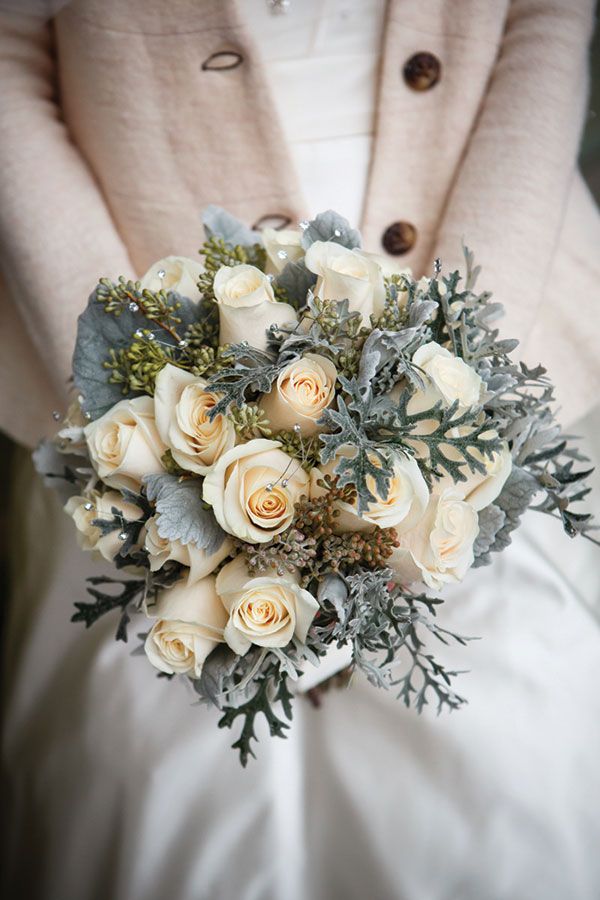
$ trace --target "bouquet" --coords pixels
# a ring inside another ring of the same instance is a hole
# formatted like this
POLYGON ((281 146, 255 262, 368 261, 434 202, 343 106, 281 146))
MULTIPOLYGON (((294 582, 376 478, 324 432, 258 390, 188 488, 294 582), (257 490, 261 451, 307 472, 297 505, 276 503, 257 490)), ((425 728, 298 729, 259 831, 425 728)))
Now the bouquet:
POLYGON ((77 603, 73 620, 89 626, 106 613, 119 610, 116 639, 126 641, 132 616, 141 618, 139 651, 163 678, 189 678, 199 698, 221 710, 219 725, 240 730, 235 744, 244 765, 254 750, 257 716, 265 716, 271 736, 285 736, 299 675, 319 665, 332 648, 347 648, 352 670, 361 670, 373 685, 393 690, 406 705, 456 709, 466 701, 454 689, 456 674, 434 659, 427 640, 466 642, 437 623, 438 592, 507 547, 527 507, 560 519, 568 535, 591 535, 591 517, 571 509, 587 492, 581 454, 554 422, 551 385, 542 366, 531 368, 510 358, 518 342, 500 337, 496 325, 502 307, 475 289, 478 270, 465 247, 465 272, 444 273, 438 259, 432 276, 418 280, 389 261, 360 249, 360 234, 332 210, 293 230, 253 232, 221 209, 210 207, 204 217, 206 236, 198 261, 171 256, 155 264, 140 281, 100 279, 80 317, 73 361, 74 400, 55 438, 36 450, 37 468, 62 491, 82 548, 114 564, 115 575, 89 577, 89 601, 77 603))

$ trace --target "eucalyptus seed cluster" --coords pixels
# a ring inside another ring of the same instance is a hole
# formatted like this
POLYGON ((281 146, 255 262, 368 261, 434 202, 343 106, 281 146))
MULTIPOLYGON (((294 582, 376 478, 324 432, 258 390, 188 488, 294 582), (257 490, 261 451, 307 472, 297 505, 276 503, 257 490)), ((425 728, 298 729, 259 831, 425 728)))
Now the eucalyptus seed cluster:
POLYGON ((269 438, 273 434, 268 417, 260 407, 255 404, 244 404, 241 406, 233 406, 229 408, 227 416, 232 422, 238 435, 245 441, 251 440, 260 436, 269 438))
POLYGON ((403 293, 409 291, 410 285, 403 275, 392 275, 389 279, 385 279, 386 296, 384 303, 384 310, 381 316, 376 319, 373 323, 374 327, 384 330, 395 331, 400 331, 408 325, 408 313, 406 304, 400 304, 398 293, 403 293))
POLYGON ((143 332, 140 339, 134 339, 128 347, 118 350, 110 349, 109 357, 103 364, 104 368, 110 371, 109 383, 122 385, 122 395, 141 392, 154 395, 156 377, 165 365, 169 363, 177 365, 174 348, 147 339, 149 334, 143 332))
POLYGON ((148 319, 167 331, 172 331, 177 325, 181 324, 181 319, 176 313, 181 307, 181 303, 173 297, 173 293, 163 289, 156 291, 142 289, 140 281, 132 281, 120 276, 117 282, 113 282, 109 279, 105 278, 100 279, 96 291, 96 299, 103 304, 105 311, 118 317, 126 308, 131 312, 140 312, 148 319))
POLYGON ((275 439, 279 441, 281 445, 281 450, 298 461, 304 470, 309 471, 320 464, 320 453, 321 445, 317 434, 306 437, 301 434, 300 430, 281 430, 275 435, 275 439))
POLYGON ((317 540, 299 529, 294 525, 268 543, 254 546, 249 549, 247 544, 240 543, 240 548, 246 551, 248 568, 253 575, 272 574, 283 576, 286 572, 295 573, 298 569, 305 570, 312 567, 316 559, 317 553, 317 540))

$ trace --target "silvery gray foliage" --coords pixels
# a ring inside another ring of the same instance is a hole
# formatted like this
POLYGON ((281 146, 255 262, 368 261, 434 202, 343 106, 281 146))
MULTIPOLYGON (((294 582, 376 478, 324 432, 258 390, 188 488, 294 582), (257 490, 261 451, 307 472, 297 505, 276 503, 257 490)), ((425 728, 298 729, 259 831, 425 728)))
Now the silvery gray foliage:
MULTIPOLYGON (((79 316, 76 341, 72 364, 74 383, 83 398, 82 409, 93 421, 107 412, 124 397, 121 385, 110 382, 105 364, 109 359, 111 350, 118 351, 126 348, 132 343, 134 332, 139 329, 154 329, 154 325, 140 311, 132 312, 125 304, 118 315, 106 314, 105 305, 97 298, 97 290, 90 295, 85 311, 79 316)), ((198 307, 188 299, 174 292, 168 292, 169 301, 181 303, 177 314, 182 320, 182 331, 198 319, 198 307)), ((161 332, 161 341, 175 347, 175 341, 167 332, 161 332)))
POLYGON ((491 504, 478 512, 478 518, 479 531, 473 549, 475 559, 474 563, 474 567, 485 565, 491 563, 491 558, 489 552, 490 548, 495 544, 496 537, 506 522, 506 514, 500 507, 495 504, 491 504))
POLYGON ((233 246, 251 246, 262 243, 260 232, 252 230, 231 214, 220 207, 211 204, 205 208, 202 217, 202 221, 207 238, 216 237, 233 246))
POLYGON ((276 358, 270 353, 250 346, 246 342, 229 346, 229 352, 234 358, 233 365, 221 369, 207 381, 207 390, 219 395, 219 399, 210 412, 211 421, 217 415, 225 413, 233 405, 241 407, 246 401, 249 391, 267 393, 284 365, 294 357, 284 361, 276 358))
POLYGON ((57 492, 63 504, 71 497, 79 494, 92 475, 91 466, 86 458, 80 455, 60 451, 55 442, 43 439, 33 452, 32 457, 35 469, 42 476, 45 486, 51 488, 57 492))
POLYGON ((315 274, 308 270, 303 261, 289 261, 282 271, 275 279, 275 286, 285 291, 285 299, 298 310, 305 305, 308 293, 315 285, 317 278, 315 274))
POLYGON ((443 643, 456 642, 464 645, 468 639, 442 628, 434 620, 436 607, 441 601, 422 595, 413 594, 393 585, 393 572, 388 569, 368 570, 358 567, 355 572, 347 575, 343 581, 345 591, 337 581, 328 581, 324 586, 321 598, 325 611, 329 603, 336 614, 322 625, 313 626, 313 631, 323 639, 352 645, 354 663, 374 686, 386 689, 399 687, 399 696, 408 705, 414 704, 419 711, 434 698, 439 712, 442 708, 457 709, 466 701, 454 692, 451 686, 452 680, 458 673, 447 669, 426 652, 418 630, 425 629, 443 643))
POLYGON ((375 498, 370 487, 370 478, 379 496, 387 496, 395 459, 399 453, 411 456, 415 451, 410 441, 417 440, 427 446, 430 458, 429 471, 423 472, 429 479, 442 477, 445 472, 456 482, 466 480, 465 469, 485 474, 485 466, 475 451, 488 458, 500 447, 500 438, 489 435, 490 421, 479 421, 479 408, 459 413, 457 402, 446 408, 439 402, 426 411, 409 413, 407 408, 410 392, 405 390, 395 404, 384 398, 375 397, 371 385, 361 388, 357 380, 338 377, 347 400, 340 394, 337 401, 337 409, 327 409, 320 421, 332 430, 319 436, 322 444, 321 459, 325 464, 343 452, 344 447, 351 446, 355 451, 352 457, 341 455, 334 470, 342 485, 351 484, 357 489, 359 513, 364 511, 375 498), (436 427, 424 434, 414 432, 421 421, 436 421, 436 427), (450 458, 443 450, 451 445, 459 458, 450 458))
POLYGON ((360 232, 352 227, 346 219, 331 209, 316 216, 304 231, 302 237, 302 246, 306 251, 315 241, 335 242, 349 249, 359 248, 361 244, 360 232))
POLYGON ((157 529, 160 536, 166 539, 180 541, 184 546, 191 543, 210 554, 217 551, 225 538, 225 534, 216 520, 211 509, 203 504, 201 482, 197 479, 181 479, 174 474, 147 475, 143 480, 148 499, 156 505, 157 529))
POLYGON ((423 335, 420 327, 408 327, 401 332, 374 329, 366 340, 363 348, 359 367, 358 378, 359 389, 364 392, 372 388, 374 392, 379 393, 379 385, 383 382, 386 392, 403 378, 407 378, 411 385, 417 389, 425 389, 425 383, 419 371, 412 363, 412 355, 423 342, 423 335), (388 377, 380 380, 379 377, 385 368, 388 377))

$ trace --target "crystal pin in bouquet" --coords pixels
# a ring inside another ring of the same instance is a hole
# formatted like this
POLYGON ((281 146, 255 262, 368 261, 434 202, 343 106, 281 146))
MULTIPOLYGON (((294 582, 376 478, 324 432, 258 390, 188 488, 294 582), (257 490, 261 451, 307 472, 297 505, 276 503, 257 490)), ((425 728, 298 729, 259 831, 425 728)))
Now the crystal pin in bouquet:
POLYGON ((120 609, 116 638, 125 641, 134 615, 142 651, 161 676, 189 678, 200 698, 221 710, 220 726, 241 729, 235 744, 244 765, 253 753, 256 716, 265 716, 271 735, 283 736, 292 717, 293 683, 336 648, 346 648, 353 669, 361 670, 375 686, 394 690, 406 705, 458 709, 465 701, 453 688, 455 674, 434 659, 427 640, 466 642, 437 624, 438 592, 507 547, 524 511, 530 507, 561 519, 567 534, 593 537, 590 517, 571 508, 587 494, 582 457, 554 420, 551 387, 542 366, 531 368, 510 358, 518 342, 500 338, 495 324, 502 307, 474 289, 478 272, 465 249, 465 273, 443 274, 438 260, 433 277, 414 280, 409 272, 360 249, 360 234, 331 210, 295 230, 253 232, 218 207, 209 207, 204 218, 206 237, 199 262, 173 256, 156 263, 139 282, 100 280, 80 318, 73 362, 75 399, 54 441, 42 444, 35 453, 38 469, 63 493, 82 548, 115 564, 115 575, 89 577, 90 602, 77 602, 73 620, 90 625, 109 611, 120 609))

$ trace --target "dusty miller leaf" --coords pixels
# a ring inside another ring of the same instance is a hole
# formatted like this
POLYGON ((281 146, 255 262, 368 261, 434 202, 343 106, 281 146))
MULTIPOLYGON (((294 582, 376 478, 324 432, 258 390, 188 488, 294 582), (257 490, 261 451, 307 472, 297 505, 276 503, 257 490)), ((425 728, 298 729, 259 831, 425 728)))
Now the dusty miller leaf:
POLYGON ((262 239, 260 233, 249 228, 227 211, 215 205, 211 204, 204 209, 202 220, 207 238, 216 237, 233 246, 252 246, 256 244, 262 244, 262 239))
POLYGON ((350 226, 349 221, 331 209, 316 216, 305 230, 302 237, 302 246, 307 250, 315 241, 334 242, 350 249, 361 247, 361 239, 360 232, 350 226))
POLYGON ((201 480, 194 478, 181 480, 175 475, 146 475, 144 482, 148 499, 156 504, 157 522, 157 529, 160 536, 166 539, 179 541, 185 545, 191 543, 211 554, 218 550, 226 535, 217 522, 211 509, 205 507, 202 500, 201 480))
POLYGON ((479 531, 474 544, 475 567, 488 564, 492 561, 488 552, 494 543, 496 536, 505 523, 506 519, 506 513, 499 507, 494 504, 490 505, 479 511, 478 517, 479 531))
MULTIPOLYGON (((109 358, 110 350, 119 351, 131 345, 134 332, 141 327, 161 331, 161 341, 175 347, 175 340, 166 332, 159 329, 143 315, 141 311, 133 312, 125 304, 119 315, 107 312, 94 290, 89 299, 87 307, 79 317, 73 361, 73 376, 75 385, 83 398, 82 409, 89 414, 92 420, 100 417, 124 398, 121 384, 109 383, 110 375, 104 364, 109 358)), ((169 301, 181 304, 177 312, 182 321, 182 332, 197 319, 198 311, 196 304, 174 292, 169 292, 169 301)), ((136 396, 140 394, 131 393, 127 396, 136 396)))

